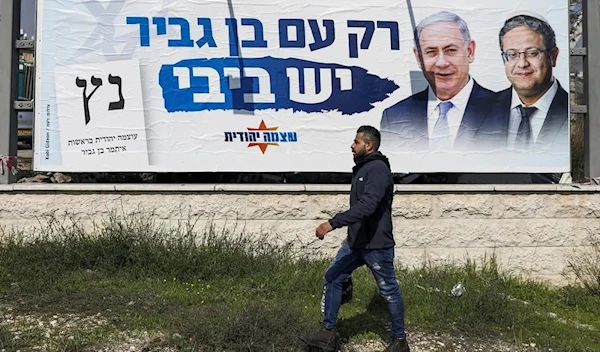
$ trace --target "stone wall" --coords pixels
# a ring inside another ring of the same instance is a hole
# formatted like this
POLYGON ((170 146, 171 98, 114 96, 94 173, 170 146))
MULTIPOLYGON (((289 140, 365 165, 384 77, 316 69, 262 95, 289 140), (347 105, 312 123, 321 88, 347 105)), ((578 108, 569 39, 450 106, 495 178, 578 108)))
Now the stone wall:
MULTIPOLYGON (((543 279, 559 284, 568 282, 563 273, 570 255, 578 253, 588 245, 590 236, 600 236, 600 187, 579 185, 511 186, 475 185, 469 186, 421 186, 397 185, 393 210, 397 259, 403 265, 411 267, 422 265, 426 261, 464 263, 467 258, 477 259, 495 252, 503 269, 517 275, 543 279)), ((274 241, 293 242, 296 248, 312 253, 332 256, 344 235, 344 229, 334 231, 321 242, 314 237, 315 227, 337 212, 347 209, 349 186, 321 185, 85 185, 18 184, 0 187, 3 203, 0 209, 0 225, 9 228, 29 230, 38 227, 51 216, 73 218, 88 227, 115 212, 124 215, 141 212, 161 224, 173 226, 192 220, 197 221, 195 230, 202 231, 210 226, 252 236, 263 235, 274 241)))

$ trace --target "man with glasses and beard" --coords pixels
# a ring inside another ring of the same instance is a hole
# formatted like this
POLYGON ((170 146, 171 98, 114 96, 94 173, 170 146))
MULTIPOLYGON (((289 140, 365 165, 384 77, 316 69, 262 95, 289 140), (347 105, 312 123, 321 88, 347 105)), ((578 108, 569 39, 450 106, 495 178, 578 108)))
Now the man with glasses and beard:
POLYGON ((479 143, 490 149, 497 149, 524 152, 549 152, 555 154, 569 153, 568 95, 553 74, 553 69, 556 65, 559 53, 554 32, 550 25, 542 19, 523 14, 507 19, 499 34, 499 42, 507 78, 512 86, 499 92, 494 108, 495 113, 486 120, 478 132, 479 143))

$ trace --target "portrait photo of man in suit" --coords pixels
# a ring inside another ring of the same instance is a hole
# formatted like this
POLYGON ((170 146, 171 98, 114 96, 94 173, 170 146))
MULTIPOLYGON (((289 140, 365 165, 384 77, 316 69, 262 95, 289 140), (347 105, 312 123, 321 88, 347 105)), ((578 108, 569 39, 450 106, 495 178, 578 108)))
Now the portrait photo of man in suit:
POLYGON ((467 23, 459 16, 451 12, 443 11, 431 15, 422 20, 414 30, 415 42, 414 55, 428 84, 426 89, 411 96, 384 110, 380 125, 382 149, 392 153, 398 151, 405 152, 461 150, 466 147, 480 126, 484 116, 489 110, 490 103, 496 100, 495 93, 479 85, 469 74, 470 65, 475 60, 476 43, 471 37, 467 23))
POLYGON ((488 148, 498 148, 523 152, 538 151, 549 151, 553 153, 569 153, 568 95, 552 72, 556 65, 559 52, 554 31, 546 21, 529 15, 523 14, 508 18, 499 33, 499 42, 506 75, 512 86, 499 92, 494 108, 495 114, 488 117, 478 132, 479 138, 478 144, 487 145, 488 148))

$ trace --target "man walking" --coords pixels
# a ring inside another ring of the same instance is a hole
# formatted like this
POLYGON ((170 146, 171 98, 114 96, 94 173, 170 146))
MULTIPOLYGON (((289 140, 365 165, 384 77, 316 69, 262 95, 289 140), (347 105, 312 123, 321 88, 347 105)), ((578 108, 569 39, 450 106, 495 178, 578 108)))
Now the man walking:
POLYGON ((299 337, 303 342, 312 347, 316 347, 328 351, 336 351, 339 347, 339 337, 335 329, 342 298, 342 282, 358 268, 365 264, 371 271, 382 295, 388 304, 392 328, 393 339, 385 352, 409 352, 404 326, 404 304, 395 274, 394 265, 394 241, 392 231, 391 207, 393 198, 394 184, 388 159, 378 151, 381 139, 380 131, 371 126, 361 126, 358 130, 351 148, 354 156, 355 165, 353 171, 349 210, 335 215, 332 219, 321 224, 316 230, 316 236, 321 239, 332 230, 346 226, 348 227, 347 237, 342 244, 335 258, 326 272, 324 279, 324 312, 323 327, 318 331, 299 337))

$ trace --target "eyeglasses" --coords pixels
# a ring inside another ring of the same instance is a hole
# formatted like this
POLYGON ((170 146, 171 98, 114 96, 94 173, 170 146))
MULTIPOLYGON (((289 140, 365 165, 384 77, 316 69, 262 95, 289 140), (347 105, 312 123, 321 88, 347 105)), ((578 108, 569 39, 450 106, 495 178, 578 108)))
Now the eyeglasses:
POLYGON ((548 52, 553 49, 547 49, 531 48, 524 51, 509 50, 506 52, 502 52, 501 54, 505 63, 508 62, 513 62, 519 60, 522 53, 525 59, 537 59, 542 52, 548 52))

